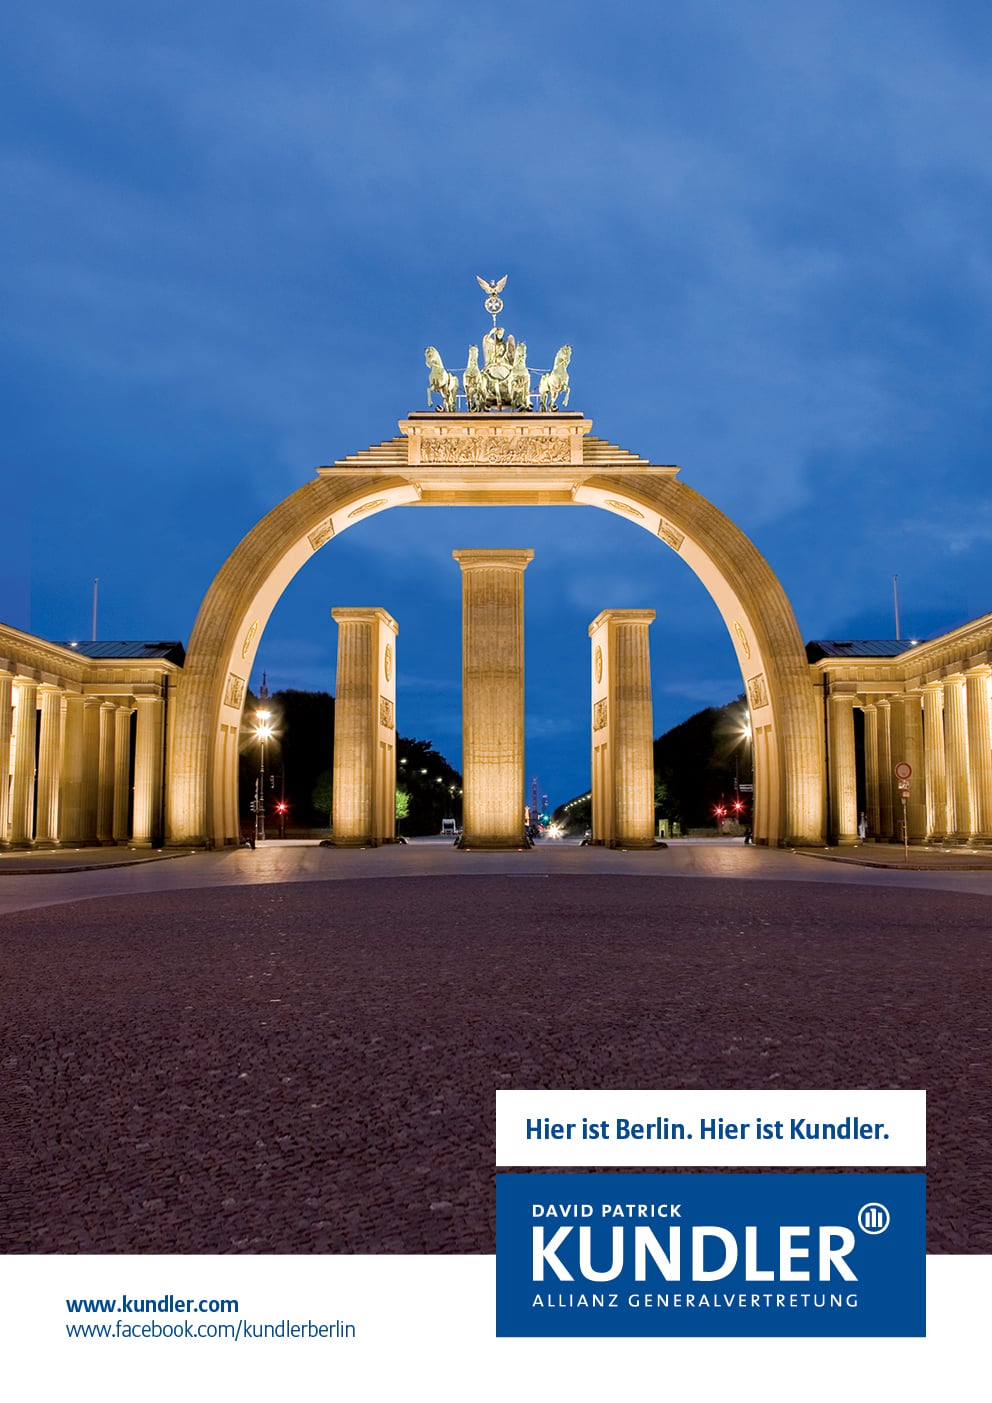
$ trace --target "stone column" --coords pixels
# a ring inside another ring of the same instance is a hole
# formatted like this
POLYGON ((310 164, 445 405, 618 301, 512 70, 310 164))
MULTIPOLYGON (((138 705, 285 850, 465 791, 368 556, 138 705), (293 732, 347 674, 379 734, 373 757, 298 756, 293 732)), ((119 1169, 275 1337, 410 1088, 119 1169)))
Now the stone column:
POLYGON ((901 825, 904 813, 902 799, 906 796, 905 814, 909 842, 922 842, 926 831, 926 813, 923 765, 922 711, 920 694, 913 693, 891 698, 891 764, 893 769, 900 762, 909 763, 912 773, 906 790, 900 789, 893 773, 893 801, 897 838, 902 839, 901 825))
POLYGON ((463 573, 463 848, 515 849, 524 844, 524 654, 523 573, 535 553, 531 550, 466 549, 452 552, 463 573))
POLYGON ((113 832, 115 773, 115 707, 113 702, 105 701, 101 704, 99 729, 98 788, 97 815, 97 841, 104 846, 114 843, 113 832))
POLYGON ((877 841, 879 837, 881 825, 880 803, 879 750, 879 715, 876 705, 869 703, 863 707, 864 720, 867 830, 870 838, 877 841))
POLYGON ((331 615, 338 625, 338 646, 335 709, 332 809, 333 843, 337 846, 375 846, 395 840, 396 735, 395 724, 395 655, 398 624, 383 608, 332 608, 331 615))
POLYGON ((22 681, 17 684, 18 692, 15 713, 14 758, 10 811, 10 843, 13 848, 29 846, 33 836, 34 786, 35 778, 37 711, 37 683, 22 681))
POLYGON ((894 840, 896 835, 893 793, 895 784, 892 769, 893 764, 891 738, 891 703, 886 699, 877 703, 878 719, 878 748, 879 804, 880 819, 877 837, 882 842, 894 840))
POLYGON ((84 831, 85 749, 84 733, 85 723, 85 698, 80 694, 68 693, 64 699, 62 759, 60 778, 59 807, 59 839, 61 845, 77 846, 82 843, 84 831))
POLYGON ((114 773, 112 838, 117 845, 128 845, 128 815, 130 792, 130 727, 131 705, 130 700, 117 706, 114 717, 114 773))
POLYGON ((35 847, 54 847, 58 845, 58 807, 60 780, 62 728, 62 693, 59 687, 44 685, 39 688, 41 719, 37 772, 37 797, 35 847))
POLYGON ((831 693, 828 698, 827 716, 830 775, 831 836, 834 843, 843 846, 855 846, 858 841, 857 789, 853 711, 856 698, 852 695, 831 693))
POLYGON ((11 777, 11 738, 13 733, 12 674, 0 671, 0 848, 6 846, 9 820, 11 777))
POLYGON ((592 649, 592 794, 594 842, 616 847, 645 848, 654 846, 654 779, 651 686, 648 629, 655 616, 655 610, 606 610, 588 626, 592 649))
POLYGON ((946 761, 948 800, 948 838, 955 842, 967 842, 972 832, 971 801, 969 767, 966 686, 963 675, 945 678, 944 690, 946 761))
POLYGON ((139 847, 150 847, 161 841, 161 812, 163 769, 163 729, 164 703, 160 696, 139 695, 135 698, 137 713, 135 748, 134 806, 133 817, 133 843, 139 847))
POLYGON ((923 688, 924 729, 923 744, 924 783, 926 800, 926 843, 943 843, 947 828, 947 790, 943 711, 943 683, 931 683, 923 688))
POLYGON ((972 841, 981 844, 992 843, 992 725, 990 721, 990 679, 992 668, 985 665, 968 670, 965 675, 968 741, 969 778, 972 801, 972 841))
POLYGON ((98 812, 100 789, 100 740, 102 707, 99 699, 86 697, 83 706, 83 752, 82 807, 80 841, 85 845, 98 844, 98 812))

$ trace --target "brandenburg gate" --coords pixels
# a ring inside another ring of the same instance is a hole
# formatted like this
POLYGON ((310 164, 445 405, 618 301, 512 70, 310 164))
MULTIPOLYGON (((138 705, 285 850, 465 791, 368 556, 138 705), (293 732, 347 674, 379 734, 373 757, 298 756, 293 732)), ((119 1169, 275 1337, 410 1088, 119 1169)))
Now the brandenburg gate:
MULTIPOLYGON (((201 604, 170 718, 166 789, 166 841, 176 845, 221 845, 239 842, 237 787, 238 740, 247 686, 267 620, 287 583, 306 562, 353 526, 393 507, 445 505, 594 506, 652 534, 661 549, 676 553, 707 587, 728 629, 748 698, 754 741, 754 839, 758 843, 804 845, 822 842, 824 830, 823 723, 799 631, 788 599, 766 560, 731 521, 679 477, 678 467, 654 463, 591 434, 592 421, 568 407, 571 346, 563 345, 543 373, 527 368, 527 347, 498 325, 504 283, 479 279, 493 325, 469 351, 461 381, 429 346, 427 408, 399 420, 399 435, 325 466, 257 523, 224 563, 201 604)), ((466 837, 480 846, 518 843, 522 802, 522 685, 512 681, 523 626, 510 602, 521 589, 529 551, 489 552, 457 551, 466 605, 464 632, 466 837), (494 768, 494 736, 506 762, 494 768)), ((647 808, 631 796, 647 782, 635 766, 611 771, 622 792, 615 816, 647 808)), ((636 629, 620 612, 608 628, 616 667, 638 628, 646 635, 646 612, 636 629)), ((373 696, 360 721, 365 748, 373 745, 373 696)), ((616 744, 634 724, 615 699, 616 744)), ((629 835, 617 830, 612 840, 643 838, 643 814, 629 835)), ((359 820, 345 841, 375 835, 359 820)), ((368 781, 385 804, 382 774, 368 781)))

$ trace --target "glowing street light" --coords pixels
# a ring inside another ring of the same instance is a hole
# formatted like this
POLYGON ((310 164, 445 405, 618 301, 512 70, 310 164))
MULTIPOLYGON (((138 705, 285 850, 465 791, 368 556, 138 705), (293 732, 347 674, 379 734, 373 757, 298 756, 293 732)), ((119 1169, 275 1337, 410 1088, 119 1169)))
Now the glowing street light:
POLYGON ((256 786, 255 821, 255 832, 256 842, 265 840, 265 774, 266 744, 273 734, 272 713, 267 710, 260 710, 255 713, 256 726, 255 734, 260 750, 260 771, 256 786))

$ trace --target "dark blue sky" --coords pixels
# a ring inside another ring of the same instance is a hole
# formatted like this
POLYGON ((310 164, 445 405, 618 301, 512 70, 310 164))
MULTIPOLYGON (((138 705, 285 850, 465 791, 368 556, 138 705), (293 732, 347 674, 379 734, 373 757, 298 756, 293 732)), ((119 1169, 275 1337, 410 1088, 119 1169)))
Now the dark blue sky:
MULTIPOLYGON (((892 574, 899 574, 903 632, 926 636, 992 610, 989 367, 992 363, 992 24, 984 4, 696 1, 692 6, 570 3, 491 11, 440 4, 48 2, 7 8, 0 22, 0 116, 4 558, 0 567, 0 620, 56 640, 89 636, 92 578, 100 576, 100 636, 188 639, 202 593, 245 531, 319 465, 395 435, 397 419, 425 404, 425 344, 459 367, 488 324, 474 275, 509 276, 502 320, 542 365, 570 341, 572 402, 604 437, 681 473, 750 535, 784 582, 804 638, 892 636, 892 574)), ((359 524, 302 570, 275 611, 258 656, 273 687, 334 687, 334 605, 381 604, 400 620, 398 724, 460 761, 460 581, 452 547, 528 546, 528 767, 555 803, 588 784, 588 623, 603 607, 652 607, 656 732, 741 690, 733 655, 715 606, 683 564, 636 527, 592 509, 406 509, 359 524)))

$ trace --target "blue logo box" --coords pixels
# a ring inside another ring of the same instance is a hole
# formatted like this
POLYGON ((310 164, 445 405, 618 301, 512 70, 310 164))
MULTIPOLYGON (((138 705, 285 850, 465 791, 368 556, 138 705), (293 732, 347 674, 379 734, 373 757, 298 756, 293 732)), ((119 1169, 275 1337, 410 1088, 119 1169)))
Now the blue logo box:
POLYGON ((925 1336, 925 1174, 722 1174, 497 1174, 497 1335, 544 1337, 675 1336, 914 1337, 925 1336))

